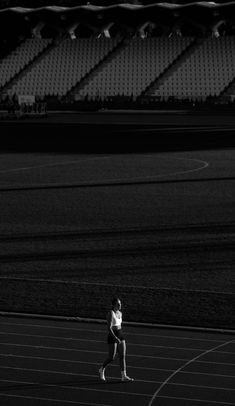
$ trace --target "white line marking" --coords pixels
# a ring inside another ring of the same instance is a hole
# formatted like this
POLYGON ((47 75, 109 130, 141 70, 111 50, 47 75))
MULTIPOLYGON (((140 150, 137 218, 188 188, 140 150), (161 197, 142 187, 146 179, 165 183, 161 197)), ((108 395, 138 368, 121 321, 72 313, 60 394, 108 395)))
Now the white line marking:
MULTIPOLYGON (((25 282, 27 281, 34 282, 45 282, 53 284, 54 283, 60 284, 81 285, 102 286, 113 287, 114 285, 109 283, 93 282, 82 281, 82 282, 75 281, 71 281, 60 279, 52 279, 21 277, 16 277, 0 276, 0 279, 5 280, 12 280, 16 281, 17 280, 25 282)), ((167 291, 171 291, 173 290, 179 292, 192 292, 196 293, 196 292, 200 293, 219 294, 234 296, 235 294, 232 292, 227 292, 208 290, 183 289, 179 288, 171 288, 161 287, 160 290, 167 291)), ((115 287, 128 288, 132 288, 144 290, 149 290, 158 291, 160 289, 152 286, 132 285, 115 284, 115 287)), ((74 316, 73 319, 79 321, 81 318, 74 316)))
POLYGON ((8 394, 0 393, 0 396, 5 397, 21 398, 26 399, 34 400, 47 401, 61 403, 66 403, 80 405, 100 406, 112 406, 110 405, 100 404, 92 403, 88 402, 90 403, 81 402, 77 401, 61 400, 49 398, 35 397, 34 395, 33 397, 29 396, 17 395, 8 394))
MULTIPOLYGON (((85 338, 84 339, 80 338, 64 337, 39 335, 35 335, 19 333, 4 332, 0 332, 0 335, 11 335, 23 337, 30 337, 48 339, 56 340, 69 341, 74 341, 91 342, 104 344, 104 340, 93 340, 85 338)), ((172 346, 152 345, 144 344, 132 343, 128 341, 128 346, 148 347, 153 348, 159 348, 174 349, 189 351, 200 351, 203 349, 199 348, 194 348, 176 347, 172 346)), ((234 354, 231 352, 219 352, 221 353, 230 354, 234 354)))
POLYGON ((204 375, 212 377, 214 376, 215 377, 230 378, 234 379, 235 377, 234 375, 229 375, 214 373, 199 372, 189 371, 181 371, 178 373, 182 374, 193 375, 204 375))
MULTIPOLYGON (((57 350, 71 352, 80 352, 84 353, 101 354, 106 354, 107 356, 107 353, 103 351, 94 351, 82 349, 76 349, 61 347, 52 347, 37 345, 16 344, 14 343, 2 343, 1 341, 0 345, 7 346, 23 347, 40 349, 45 350, 43 349, 50 350, 57 350)), ((188 360, 183 358, 177 359, 178 358, 159 357, 135 354, 128 354, 128 357, 148 358, 151 359, 164 359, 178 361, 186 361, 188 360)))
MULTIPOLYGON (((70 386, 59 385, 42 383, 32 382, 18 381, 18 383, 27 384, 34 385, 32 384, 37 384, 42 385, 48 387, 59 387, 69 389, 81 390, 88 391, 102 392, 119 394, 130 395, 146 397, 151 397, 151 394, 140 393, 130 392, 115 391, 111 390, 89 388, 82 387, 76 386, 75 387, 68 385, 70 386)), ((95 377, 97 378, 97 382, 101 383, 102 386, 106 386, 107 387, 106 383, 102 383, 96 375, 95 377)), ((120 378, 119 381, 120 381, 120 385, 123 385, 123 383, 120 378)), ((85 375, 83 376, 87 376, 94 377, 90 375, 85 375)), ((117 380, 119 378, 112 378, 117 380)))
POLYGON ((85 376, 96 377, 98 380, 98 372, 97 375, 91 375, 81 374, 70 372, 65 372, 52 370, 48 370, 36 369, 30 368, 16 367, 2 366, 1 364, 0 369, 8 369, 13 370, 26 371, 44 373, 61 375, 76 376, 85 376))
POLYGON ((160 386, 155 392, 152 397, 148 405, 148 406, 152 406, 152 405, 154 401, 158 396, 159 393, 162 389, 170 380, 171 379, 184 368, 190 364, 196 361, 201 357, 204 356, 212 351, 213 351, 219 348, 228 344, 233 343, 235 342, 235 340, 231 340, 210 349, 206 351, 205 351, 199 355, 188 361, 179 368, 172 373, 160 386))
MULTIPOLYGON (((6 354, 0 353, 0 357, 11 358, 22 358, 29 359, 42 360, 51 361, 62 362, 80 364, 93 365, 100 366, 100 362, 95 362, 85 361, 75 360, 56 358, 41 357, 35 356, 27 356, 11 354, 6 354)), ((173 369, 153 368, 145 367, 140 367, 128 365, 129 368, 138 369, 143 370, 143 369, 147 370, 156 371, 164 371, 171 372, 175 370, 173 369)), ((119 365, 114 364, 113 362, 112 367, 115 367, 120 368, 119 365)), ((190 374, 192 373, 190 372, 186 372, 190 374)), ((231 375, 227 376, 230 377, 230 376, 231 375)))
MULTIPOLYGON (((32 327, 49 329, 64 330, 74 331, 78 332, 82 331, 87 332, 92 332, 104 334, 104 329, 100 330, 96 329, 94 329, 76 328, 64 327, 48 325, 23 323, 18 323, 2 322, 1 325, 21 326, 32 327)), ((224 340, 215 339, 197 338, 185 337, 169 335, 163 335, 155 334, 157 335, 152 334, 132 333, 125 332, 125 335, 134 336, 149 337, 154 338, 158 338, 177 339, 195 341, 216 342, 224 342, 224 340)), ((77 324, 79 324, 79 321, 77 321, 77 324)))
MULTIPOLYGON (((0 170, 0 173, 7 173, 21 171, 25 171, 34 169, 50 167, 71 165, 82 164, 85 162, 94 161, 100 161, 109 159, 113 161, 114 157, 111 155, 103 155, 105 156, 90 157, 82 158, 70 161, 66 161, 50 163, 41 165, 23 167, 0 170)), ((141 159, 143 157, 147 157, 152 158, 156 156, 158 154, 134 154, 136 159, 138 155, 141 159)), ((172 159, 180 159, 193 160, 201 162, 205 162, 200 160, 190 158, 186 158, 170 157, 172 159)), ((120 158, 124 159, 127 158, 123 155, 115 155, 115 159, 120 158)), ((159 160, 159 158, 165 160, 164 158, 158 157, 159 160)))
POLYGON ((205 400, 191 398, 175 397, 159 395, 158 397, 161 398, 170 399, 181 400, 185 400, 191 402, 189 401, 196 402, 203 402, 207 404, 208 406, 211 403, 215 404, 226 405, 231 405, 231 406, 235 405, 235 403, 222 402, 218 401, 208 400, 209 401, 205 400))
MULTIPOLYGON (((57 358, 53 358, 34 356, 26 356, 11 354, 4 354, 0 353, 0 357, 13 358, 20 358, 29 359, 42 360, 51 361, 62 362, 80 364, 84 364, 100 366, 100 362, 94 362, 86 361, 74 360, 57 358)), ((184 371, 179 372, 182 374, 191 375, 200 375, 213 376, 225 378, 235 378, 235 376, 231 375, 220 374, 212 373, 198 372, 184 371)), ((139 367, 128 364, 128 368, 133 369, 147 370, 154 371, 174 372, 175 370, 176 369, 157 368, 145 367, 143 366, 139 367)), ((112 363, 112 367, 116 367, 119 368, 119 365, 113 364, 112 363)))
MULTIPOLYGON (((106 354, 106 352, 102 351, 94 351, 82 349, 77 349, 61 347, 51 347, 39 345, 32 345, 20 344, 4 342, 0 342, 0 345, 8 346, 23 347, 33 348, 45 350, 44 349, 67 351, 76 352, 90 353, 99 354, 106 354)), ((144 358, 155 359, 162 359, 174 361, 188 361, 188 359, 182 358, 178 358, 162 357, 145 355, 135 354, 130 354, 129 352, 128 357, 144 358)), ((228 363, 209 361, 196 361, 199 363, 203 363, 217 365, 235 365, 234 363, 228 363)), ((204 352, 207 353, 208 351, 204 352)))
POLYGON ((227 365, 234 366, 235 366, 235 363, 225 362, 208 361, 205 360, 205 361, 200 360, 198 361, 194 361, 197 363, 207 364, 220 365, 224 365, 229 366, 227 365))
MULTIPOLYGON (((168 384, 174 386, 183 386, 196 388, 209 389, 215 390, 228 391, 235 391, 235 389, 224 387, 213 386, 203 385, 190 384, 182 383, 173 382, 169 382, 168 384)), ((154 384, 154 381, 146 381, 149 382, 153 382, 154 384)), ((158 383, 160 382, 155 382, 158 383)))
MULTIPOLYGON (((72 165, 79 164, 83 164, 84 162, 105 160, 109 159, 113 161, 113 156, 109 155, 108 156, 96 157, 82 159, 78 160, 58 162, 45 164, 41 165, 32 166, 16 168, 0 170, 0 174, 3 173, 7 173, 25 171, 42 168, 60 166, 72 165)), ((175 172, 172 173, 173 175, 178 174, 201 170, 209 166, 208 162, 201 160, 192 158, 178 157, 167 157, 163 158, 158 156, 157 154, 136 154, 135 157, 136 159, 139 155, 140 158, 152 158, 156 157, 163 160, 163 163, 166 159, 175 160, 194 161, 199 163, 203 163, 203 166, 198 168, 185 171, 175 172)), ((120 155, 115 157, 121 159, 126 160, 124 155, 120 155)), ((168 176, 169 174, 160 175, 155 175, 158 177, 164 176, 168 176)), ((139 178, 138 177, 134 179, 140 179, 143 177, 139 178)), ((152 176, 151 176, 150 178, 156 178, 152 176)), ((142 178, 145 179, 145 177, 142 178)))
MULTIPOLYGON (((107 184, 108 183, 116 183, 118 184, 122 182, 141 182, 150 180, 153 181, 160 178, 169 176, 173 176, 197 172, 206 168, 210 165, 208 162, 202 160, 191 158, 169 157, 173 160, 195 161, 203 165, 198 167, 198 168, 181 171, 172 172, 164 174, 160 174, 151 176, 133 177, 105 179, 101 183, 107 184)), ((65 162, 54 164, 47 164, 38 166, 30 167, 18 168, 7 170, 1 170, 0 174, 3 173, 23 171, 41 168, 47 167, 64 165, 77 163, 75 164, 82 162, 76 161, 71 161, 69 162, 65 162)), ((74 184, 68 183, 52 183, 40 184, 28 185, 32 187, 34 186, 43 187, 50 187, 77 186, 85 184, 87 185, 90 184, 95 187, 96 183, 100 185, 101 181, 93 181, 91 182, 82 182, 74 184)), ((86 159, 88 160, 112 159, 109 155, 108 157, 99 157, 91 159, 86 159)), ((156 156, 156 154, 147 154, 140 156, 141 158, 145 157, 152 158, 156 156)), ((83 162, 87 160, 84 159, 83 162)), ((27 185, 24 185, 25 188, 27 185)))
POLYGON ((50 167, 59 166, 64 166, 72 164, 72 165, 77 164, 84 163, 82 162, 101 160, 106 159, 110 159, 113 157, 109 156, 101 156, 103 157, 84 158, 79 160, 67 161, 51 163, 40 165, 24 167, 8 169, 4 170, 0 170, 0 174, 2 173, 6 173, 25 171, 35 169, 50 167))
MULTIPOLYGON (((98 379, 98 375, 82 373, 75 374, 75 373, 66 372, 50 370, 45 369, 45 370, 32 369, 16 367, 11 367, 3 366, 2 369, 20 370, 34 372, 40 372, 52 374, 72 375, 84 377, 94 378, 98 379)), ((201 385, 190 384, 184 383, 170 382, 169 385, 176 386, 182 386, 198 388, 226 391, 235 391, 235 389, 222 387, 215 386, 201 385)), ((162 384, 163 382, 164 381, 149 380, 135 379, 135 382, 140 382, 154 384, 162 384)), ((120 378, 119 378, 112 376, 107 376, 108 379, 120 381, 120 378)), ((1 382, 7 381, 3 379, 0 379, 0 383, 1 382)), ((28 383, 30 382, 24 381, 24 383, 28 383)), ((69 388, 74 388, 71 386, 69 386, 69 388)), ((44 385, 44 382, 40 384, 44 385)), ((65 386, 57 385, 63 387, 65 386)), ((73 389, 77 389, 76 387, 73 389)))

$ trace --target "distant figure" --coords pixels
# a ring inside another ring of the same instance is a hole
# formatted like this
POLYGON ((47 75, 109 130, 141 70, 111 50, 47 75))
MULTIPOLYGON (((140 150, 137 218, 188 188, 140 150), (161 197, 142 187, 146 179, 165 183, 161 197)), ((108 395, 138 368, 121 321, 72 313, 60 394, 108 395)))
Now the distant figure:
POLYGON ((99 370, 100 379, 105 382, 105 374, 104 374, 106 366, 113 361, 116 355, 116 352, 118 352, 120 362, 121 378, 122 381, 132 381, 134 380, 126 375, 126 362, 125 358, 126 354, 126 344, 125 339, 123 335, 121 327, 122 321, 121 302, 119 298, 115 297, 112 301, 112 309, 108 313, 107 317, 107 321, 108 333, 107 340, 109 351, 108 358, 104 362, 102 366, 99 370))

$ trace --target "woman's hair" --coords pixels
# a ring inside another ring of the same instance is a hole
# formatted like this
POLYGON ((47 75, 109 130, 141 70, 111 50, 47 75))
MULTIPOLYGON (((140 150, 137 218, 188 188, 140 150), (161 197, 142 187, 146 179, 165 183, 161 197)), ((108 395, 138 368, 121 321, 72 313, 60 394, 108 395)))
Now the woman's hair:
POLYGON ((115 305, 118 301, 119 299, 120 301, 119 297, 115 296, 114 298, 113 296, 112 302, 112 306, 116 306, 115 305))

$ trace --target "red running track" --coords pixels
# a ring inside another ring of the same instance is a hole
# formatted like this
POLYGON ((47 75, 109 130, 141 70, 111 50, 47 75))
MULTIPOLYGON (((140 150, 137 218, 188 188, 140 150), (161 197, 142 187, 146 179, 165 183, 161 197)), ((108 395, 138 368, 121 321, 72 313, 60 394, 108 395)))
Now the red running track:
POLYGON ((136 327, 124 325, 125 336, 127 343, 127 372, 135 381, 124 383, 120 381, 118 357, 106 372, 107 382, 100 382, 97 371, 106 355, 106 328, 104 324, 89 323, 62 320, 30 318, 22 318, 2 316, 0 320, 1 325, 0 336, 0 402, 2 406, 51 406, 56 405, 125 406, 129 405, 142 406, 216 406, 235 405, 235 338, 233 334, 215 332, 157 328, 136 327))

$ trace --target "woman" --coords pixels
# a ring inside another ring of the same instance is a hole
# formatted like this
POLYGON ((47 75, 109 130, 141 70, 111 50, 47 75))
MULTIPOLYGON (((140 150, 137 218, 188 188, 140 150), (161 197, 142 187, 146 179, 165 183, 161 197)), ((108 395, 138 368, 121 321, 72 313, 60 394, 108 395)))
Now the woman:
POLYGON ((109 353, 108 357, 104 362, 102 366, 99 370, 100 379, 105 382, 105 374, 104 374, 106 366, 114 360, 117 350, 119 355, 121 375, 121 381, 132 381, 134 380, 126 375, 126 363, 125 359, 126 351, 126 346, 125 339, 123 335, 121 327, 122 321, 121 302, 119 298, 115 297, 112 301, 112 308, 109 312, 107 316, 108 335, 107 340, 108 345, 109 349, 109 353))

